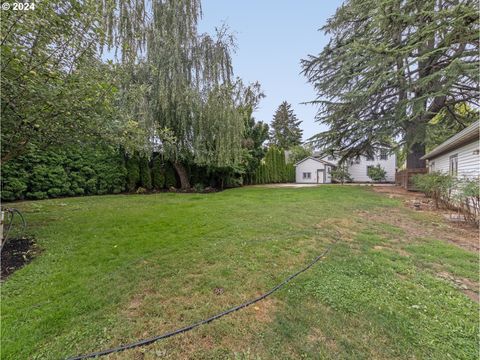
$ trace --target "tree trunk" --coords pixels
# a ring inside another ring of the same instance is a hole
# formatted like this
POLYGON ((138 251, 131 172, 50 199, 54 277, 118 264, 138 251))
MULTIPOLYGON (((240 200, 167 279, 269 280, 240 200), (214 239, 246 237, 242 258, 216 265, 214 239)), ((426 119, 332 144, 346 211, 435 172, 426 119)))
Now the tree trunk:
POLYGON ((190 185, 187 171, 185 167, 182 163, 178 162, 174 162, 173 164, 176 171, 180 179, 181 187, 182 190, 185 190, 190 189, 190 185))
POLYGON ((407 156, 407 163, 406 165, 407 169, 411 169, 426 168, 426 161, 419 159, 425 155, 425 148, 426 130, 422 123, 411 123, 409 127, 406 132, 407 156))
POLYGON ((421 160, 420 158, 424 155, 425 155, 425 144, 419 143, 418 142, 409 146, 407 157, 407 169, 412 169, 425 168, 426 164, 425 160, 421 160))

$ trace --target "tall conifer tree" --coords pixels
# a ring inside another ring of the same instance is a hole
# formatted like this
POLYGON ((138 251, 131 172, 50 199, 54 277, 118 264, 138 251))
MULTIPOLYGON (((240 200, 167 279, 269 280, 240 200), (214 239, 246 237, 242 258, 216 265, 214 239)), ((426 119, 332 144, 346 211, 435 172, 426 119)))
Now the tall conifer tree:
POLYGON ((294 113, 290 104, 285 101, 284 100, 277 109, 271 122, 270 139, 271 143, 282 149, 289 149, 292 147, 300 144, 302 139, 302 131, 300 127, 301 122, 294 113))

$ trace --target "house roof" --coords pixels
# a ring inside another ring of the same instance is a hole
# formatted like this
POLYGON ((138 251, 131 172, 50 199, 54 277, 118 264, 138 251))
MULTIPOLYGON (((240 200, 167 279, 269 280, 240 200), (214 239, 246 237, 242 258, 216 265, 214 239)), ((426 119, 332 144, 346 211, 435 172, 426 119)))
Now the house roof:
POLYGON ((326 164, 332 166, 336 166, 336 165, 327 161, 317 158, 313 156, 309 156, 301 160, 294 164, 294 166, 297 166, 303 162, 309 159, 310 159, 314 160, 323 164, 326 164))
POLYGON ((421 158, 423 160, 430 159, 442 154, 450 150, 455 149, 472 141, 480 138, 479 128, 480 124, 480 119, 472 124, 455 135, 451 137, 428 153, 421 158))

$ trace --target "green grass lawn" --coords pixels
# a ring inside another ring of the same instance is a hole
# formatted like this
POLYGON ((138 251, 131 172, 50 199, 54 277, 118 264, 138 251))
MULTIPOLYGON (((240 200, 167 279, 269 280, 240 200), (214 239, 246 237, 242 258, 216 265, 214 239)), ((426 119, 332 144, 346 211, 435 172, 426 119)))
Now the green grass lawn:
MULTIPOLYGON (((478 359, 479 306, 449 282, 437 276, 440 271, 478 282, 478 255, 443 241, 427 230, 437 225, 430 217, 405 208, 401 202, 363 187, 322 186, 317 188, 283 189, 253 187, 236 189, 213 194, 174 194, 99 196, 15 203, 26 215, 30 232, 36 236, 41 252, 32 262, 9 277, 2 285, 2 334, 1 359, 57 359, 106 348, 162 333, 204 318, 261 294, 310 261, 335 239, 340 239, 323 261, 266 300, 190 332, 146 347, 114 355, 110 359, 201 358, 264 359, 478 359), (411 234, 404 228, 391 225, 391 217, 401 217, 404 224, 426 231, 411 234), (374 222, 368 215, 376 214, 374 222)), ((445 224, 439 231, 450 231, 445 224)))

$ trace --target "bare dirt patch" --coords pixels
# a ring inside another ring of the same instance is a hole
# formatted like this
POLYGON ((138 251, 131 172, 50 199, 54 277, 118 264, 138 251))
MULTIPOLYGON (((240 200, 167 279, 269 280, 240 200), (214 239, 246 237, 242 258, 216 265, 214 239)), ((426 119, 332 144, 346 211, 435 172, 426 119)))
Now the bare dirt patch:
POLYGON ((404 238, 432 237, 452 243, 467 250, 476 252, 480 251, 479 235, 478 230, 474 227, 465 223, 448 221, 444 215, 446 212, 435 208, 431 200, 426 198, 423 194, 415 192, 411 192, 399 187, 373 187, 374 191, 385 195, 391 198, 402 199, 406 207, 427 215, 432 221, 422 221, 415 219, 408 215, 400 209, 390 209, 388 213, 370 212, 366 211, 359 214, 370 221, 389 224, 398 227, 405 231, 406 237, 404 238))
POLYGON ((309 342, 316 343, 321 343, 325 346, 331 351, 335 353, 338 351, 338 348, 336 340, 332 337, 324 334, 321 329, 317 328, 312 328, 307 338, 309 342))
POLYGON ((22 237, 20 238, 13 238, 8 240, 1 251, 1 265, 0 280, 4 280, 14 272, 30 262, 36 255, 39 251, 34 238, 28 237, 22 237))
POLYGON ((447 272, 443 271, 436 274, 438 277, 448 281, 454 285, 458 289, 461 291, 471 299, 477 302, 480 302, 480 289, 478 283, 466 278, 457 277, 447 272))
POLYGON ((377 245, 373 247, 373 249, 379 251, 384 250, 391 251, 397 253, 402 256, 409 257, 410 255, 407 251, 403 250, 403 249, 386 246, 381 246, 377 245))

